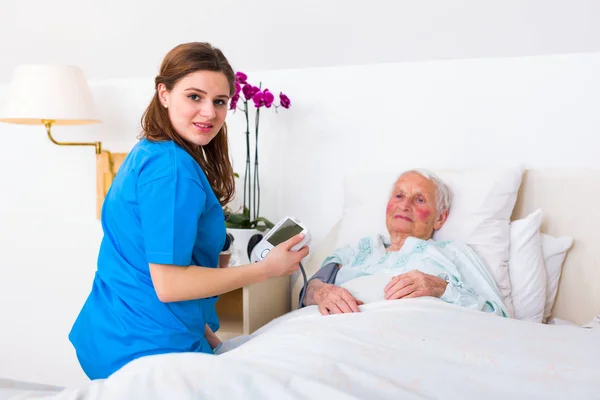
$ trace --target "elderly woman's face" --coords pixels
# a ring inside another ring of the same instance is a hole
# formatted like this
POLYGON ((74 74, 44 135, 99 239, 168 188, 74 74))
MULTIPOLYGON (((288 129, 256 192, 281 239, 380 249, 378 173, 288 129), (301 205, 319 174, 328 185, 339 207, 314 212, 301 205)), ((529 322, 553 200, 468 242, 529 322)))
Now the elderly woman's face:
POLYGON ((390 235, 399 234, 403 234, 426 240, 432 237, 434 230, 440 229, 447 217, 447 211, 439 215, 436 204, 436 185, 431 181, 416 173, 407 173, 399 178, 396 182, 386 208, 386 225, 390 235))

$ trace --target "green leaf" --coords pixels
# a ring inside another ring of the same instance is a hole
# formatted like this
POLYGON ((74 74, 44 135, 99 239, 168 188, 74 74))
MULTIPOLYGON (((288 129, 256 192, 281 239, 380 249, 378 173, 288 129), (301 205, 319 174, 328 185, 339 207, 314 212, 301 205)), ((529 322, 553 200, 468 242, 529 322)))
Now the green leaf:
POLYGON ((250 228, 260 230, 258 231, 264 232, 265 230, 273 228, 274 224, 272 223, 267 219, 263 217, 260 217, 252 221, 250 221, 250 228))
POLYGON ((264 217, 260 217, 255 220, 255 223, 256 221, 258 225, 258 222, 262 222, 264 223, 266 227, 270 229, 274 227, 274 224, 264 217))
POLYGON ((232 213, 228 215, 228 218, 226 222, 228 224, 235 225, 250 224, 250 220, 249 219, 246 215, 242 214, 241 214, 232 213))
POLYGON ((245 222, 238 224, 227 222, 226 221, 226 226, 227 228, 236 229, 251 229, 251 227, 248 222, 245 222))

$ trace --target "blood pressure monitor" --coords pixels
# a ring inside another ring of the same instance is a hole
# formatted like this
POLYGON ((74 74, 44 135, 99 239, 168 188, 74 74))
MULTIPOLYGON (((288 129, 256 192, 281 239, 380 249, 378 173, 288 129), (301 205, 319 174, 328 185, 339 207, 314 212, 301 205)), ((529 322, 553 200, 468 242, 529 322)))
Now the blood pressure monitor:
POLYGON ((310 242, 311 238, 310 233, 304 224, 297 219, 288 216, 284 218, 272 228, 254 248, 251 254, 250 261, 253 263, 263 260, 271 249, 300 233, 304 234, 303 240, 299 243, 291 248, 292 251, 297 251, 310 242))

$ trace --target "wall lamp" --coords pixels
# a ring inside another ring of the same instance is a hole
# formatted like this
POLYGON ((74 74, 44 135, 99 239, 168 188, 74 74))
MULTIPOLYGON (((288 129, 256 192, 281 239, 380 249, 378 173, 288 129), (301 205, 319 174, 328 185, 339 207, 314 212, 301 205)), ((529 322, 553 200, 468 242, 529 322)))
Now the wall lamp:
POLYGON ((97 218, 100 218, 102 204, 118 168, 123 160, 126 154, 118 153, 112 154, 108 151, 103 149, 101 142, 67 142, 55 140, 52 134, 52 126, 71 126, 95 124, 100 123, 90 89, 81 70, 77 66, 61 65, 23 65, 16 68, 7 91, 3 97, 3 104, 0 110, 0 122, 27 125, 44 125, 50 142, 60 146, 87 146, 94 147, 97 161, 97 218))

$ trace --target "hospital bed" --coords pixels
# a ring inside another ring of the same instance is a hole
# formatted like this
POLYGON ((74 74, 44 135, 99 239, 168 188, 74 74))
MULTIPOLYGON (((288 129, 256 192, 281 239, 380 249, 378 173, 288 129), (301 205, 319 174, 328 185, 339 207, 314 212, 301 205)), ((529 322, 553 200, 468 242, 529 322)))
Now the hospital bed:
MULTIPOLYGON (((597 229, 600 224, 600 209, 595 204, 600 195, 600 171, 532 169, 525 171, 511 216, 512 221, 522 218, 539 207, 545 213, 541 231, 550 235, 574 237, 574 244, 564 261, 552 317, 561 323, 553 325, 498 317, 444 303, 436 299, 426 298, 365 304, 360 313, 322 317, 313 306, 296 310, 273 321, 252 334, 246 343, 218 357, 202 354, 173 354, 148 357, 134 361, 106 380, 91 382, 80 387, 59 389, 0 380, 0 399, 132 399, 186 398, 203 399, 225 398, 266 399, 393 399, 600 399, 600 328, 586 329, 579 327, 600 313, 600 252, 597 229)), ((334 249, 344 220, 334 225, 328 235, 312 245, 313 250, 306 268, 309 276, 319 268, 320 262, 334 249)), ((301 282, 294 283, 291 302, 296 305, 301 282)))

